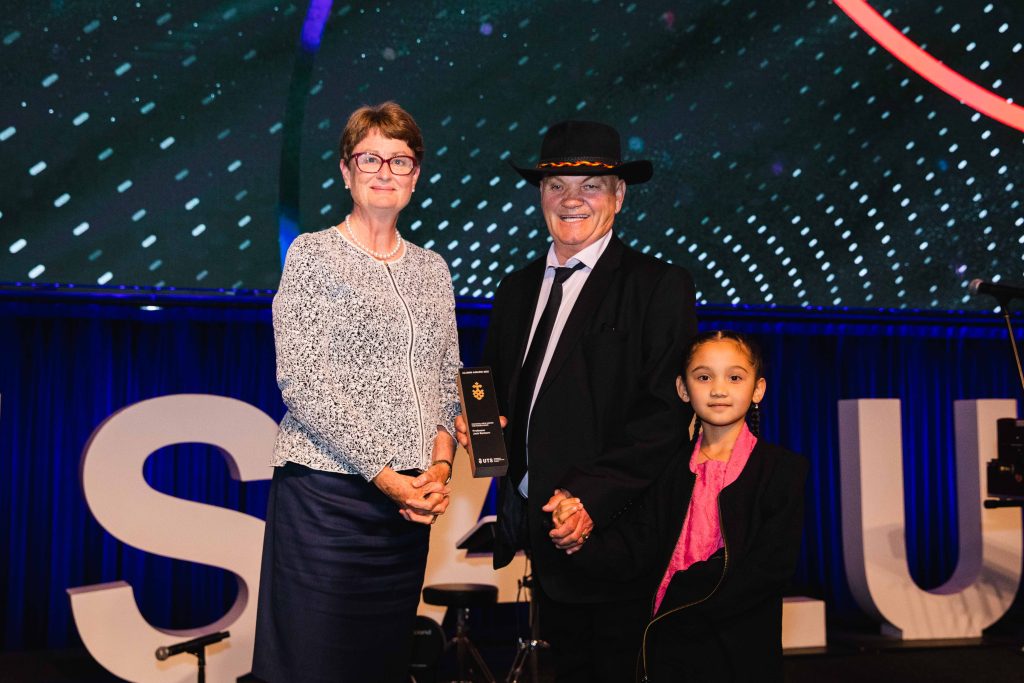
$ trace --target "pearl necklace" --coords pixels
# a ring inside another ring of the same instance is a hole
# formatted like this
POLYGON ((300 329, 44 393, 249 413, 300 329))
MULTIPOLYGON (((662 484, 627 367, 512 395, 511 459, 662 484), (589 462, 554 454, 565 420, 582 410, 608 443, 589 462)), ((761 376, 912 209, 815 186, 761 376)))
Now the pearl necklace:
POLYGON ((396 255, 401 248, 404 241, 400 234, 396 231, 397 241, 395 247, 389 252, 385 254, 374 251, 363 245, 355 236, 350 226, 349 217, 346 217, 344 223, 349 236, 353 243, 360 249, 380 261, 387 261, 396 255))

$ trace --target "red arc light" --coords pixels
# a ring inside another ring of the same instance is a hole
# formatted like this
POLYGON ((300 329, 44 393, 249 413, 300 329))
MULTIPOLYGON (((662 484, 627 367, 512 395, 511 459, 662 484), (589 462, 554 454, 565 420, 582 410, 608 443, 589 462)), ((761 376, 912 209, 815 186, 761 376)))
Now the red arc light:
POLYGON ((832 0, 835 4, 882 47, 922 77, 946 93, 979 112, 1008 126, 1024 131, 1024 108, 1013 103, 968 79, 930 55, 894 27, 864 0, 832 0))

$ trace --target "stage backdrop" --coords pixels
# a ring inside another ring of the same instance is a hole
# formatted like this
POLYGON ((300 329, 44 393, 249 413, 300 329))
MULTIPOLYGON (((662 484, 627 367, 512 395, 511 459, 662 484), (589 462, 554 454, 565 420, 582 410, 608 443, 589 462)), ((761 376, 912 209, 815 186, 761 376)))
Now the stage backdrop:
MULTIPOLYGON (((74 294, 6 292, 0 300, 0 604, 2 650, 54 648, 78 645, 65 588, 123 579, 131 583, 144 616, 156 626, 179 628, 201 626, 220 616, 234 600, 235 581, 227 572, 142 553, 113 539, 90 517, 78 483, 79 457, 90 434, 110 413, 139 400, 174 393, 212 393, 251 402, 277 420, 284 412, 274 380, 274 358, 267 297, 197 299, 135 291, 118 298, 78 298, 74 294)), ((849 398, 898 398, 902 399, 905 485, 910 572, 922 587, 933 588, 948 578, 957 562, 952 412, 954 399, 1018 397, 1005 332, 997 319, 973 315, 871 311, 728 308, 704 306, 699 311, 702 329, 729 327, 756 334, 767 348, 769 380, 762 421, 765 437, 806 455, 812 461, 803 548, 793 592, 826 599, 830 626, 872 628, 853 602, 844 575, 839 519, 840 492, 836 401, 849 398)), ((156 452, 147 462, 145 476, 152 486, 165 493, 263 516, 268 483, 239 484, 229 476, 222 458, 206 445, 183 445, 156 452)), ((489 310, 478 303, 460 302, 459 313, 463 360, 468 366, 478 362, 489 310)), ((1022 611, 1016 606, 1001 625, 1022 611)))
POLYGON ((971 278, 1020 280, 1021 266, 1021 109, 1004 101, 1024 98, 1020 2, 871 0, 881 25, 905 44, 859 27, 866 0, 693 0, 657 3, 610 0, 564 0, 541 2, 280 0, 7 2, 0 18, 0 154, 0 281, 225 288, 277 287, 282 248, 295 234, 339 223, 351 204, 339 178, 337 140, 349 113, 362 104, 395 99, 412 111, 424 131, 427 150, 415 201, 403 215, 402 234, 437 251, 451 264, 457 295, 488 298, 506 272, 523 265, 546 247, 534 191, 507 163, 534 164, 546 126, 568 117, 608 121, 621 130, 625 156, 654 160, 654 180, 632 189, 618 228, 628 243, 694 270, 702 300, 715 303, 974 309, 964 287, 971 278), (915 71, 900 60, 921 56, 918 45, 945 70, 939 88, 918 59, 915 71), (1012 112, 1003 122, 978 112, 986 96, 1012 112))

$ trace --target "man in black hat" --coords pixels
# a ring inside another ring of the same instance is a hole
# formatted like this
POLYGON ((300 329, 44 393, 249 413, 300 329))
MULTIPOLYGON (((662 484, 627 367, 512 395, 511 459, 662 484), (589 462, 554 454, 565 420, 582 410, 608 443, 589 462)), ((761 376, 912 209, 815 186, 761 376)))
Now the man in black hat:
MULTIPOLYGON (((612 228, 629 186, 647 181, 653 173, 650 161, 621 162, 618 131, 604 124, 569 120, 552 126, 543 138, 540 162, 533 168, 514 167, 528 182, 539 187, 542 211, 553 242, 546 255, 503 279, 495 296, 483 361, 493 369, 500 405, 509 422, 506 432, 510 461, 508 475, 500 481, 495 568, 507 565, 519 549, 527 549, 533 562, 534 600, 539 601, 541 636, 552 645, 559 681, 632 681, 636 657, 659 576, 639 581, 598 580, 577 573, 568 555, 622 512, 685 447, 690 408, 677 397, 674 382, 684 366, 683 349, 696 331, 694 286, 689 272, 628 248, 616 237, 612 228), (558 499, 568 495, 580 498, 584 508, 559 525, 551 516, 558 499)), ((465 445, 465 424, 460 421, 460 440, 465 445)))

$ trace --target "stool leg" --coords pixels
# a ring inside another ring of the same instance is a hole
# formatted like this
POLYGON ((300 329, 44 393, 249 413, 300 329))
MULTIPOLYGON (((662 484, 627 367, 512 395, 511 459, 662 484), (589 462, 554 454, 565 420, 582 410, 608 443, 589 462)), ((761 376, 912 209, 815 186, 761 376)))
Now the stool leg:
POLYGON ((467 637, 469 612, 468 608, 460 608, 457 613, 456 629, 455 640, 457 644, 457 665, 458 674, 461 680, 469 680, 467 676, 466 661, 466 645, 467 637))
POLYGON ((496 683, 492 674, 475 645, 467 638, 466 641, 467 648, 479 668, 478 670, 483 676, 484 683, 496 683))
POLYGON ((461 681, 477 681, 482 675, 484 683, 495 683, 495 679, 479 651, 468 637, 468 630, 469 608, 460 608, 457 613, 456 624, 456 632, 450 643, 456 645, 457 670, 461 681), (470 657, 475 664, 475 675, 471 677, 468 665, 470 657))

